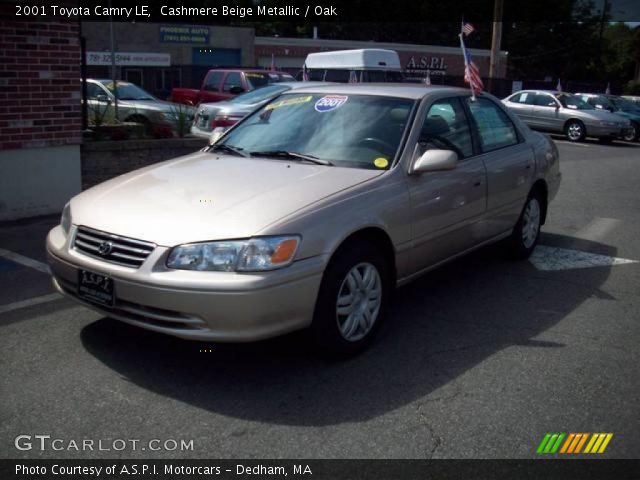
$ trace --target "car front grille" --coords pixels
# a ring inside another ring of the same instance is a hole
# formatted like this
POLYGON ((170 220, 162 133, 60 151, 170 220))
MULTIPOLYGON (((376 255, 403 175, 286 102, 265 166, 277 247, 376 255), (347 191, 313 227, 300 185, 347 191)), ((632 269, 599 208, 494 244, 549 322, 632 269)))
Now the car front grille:
POLYGON ((74 239, 73 248, 78 251, 84 254, 107 262, 134 268, 139 268, 155 248, 155 244, 140 240, 133 239, 96 230, 83 226, 79 226, 74 239))

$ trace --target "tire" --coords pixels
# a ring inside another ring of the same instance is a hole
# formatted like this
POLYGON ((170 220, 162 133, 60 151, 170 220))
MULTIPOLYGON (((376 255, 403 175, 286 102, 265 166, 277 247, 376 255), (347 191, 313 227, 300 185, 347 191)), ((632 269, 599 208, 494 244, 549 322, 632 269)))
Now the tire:
POLYGON ((144 131, 145 135, 150 135, 152 130, 152 126, 149 120, 145 117, 141 115, 133 115, 129 117, 124 121, 131 122, 133 122, 141 124, 144 126, 144 131))
POLYGON ((581 121, 577 120, 571 120, 566 123, 565 127, 564 132, 566 136, 569 141, 576 142, 583 141, 586 135, 586 130, 584 125, 581 121))
POLYGON ((640 127, 637 123, 633 122, 632 121, 629 134, 623 136, 622 139, 626 141, 631 142, 638 141, 640 133, 640 127))
POLYGON ((510 256, 514 259, 522 260, 526 259, 530 256, 538 242, 540 234, 540 230, 544 206, 544 200, 543 196, 538 189, 533 189, 529 195, 519 218, 508 241, 508 245, 510 256))
POLYGON ((380 250, 370 243, 362 242, 354 242, 339 250, 326 268, 317 298, 311 330, 312 339, 321 354, 330 357, 345 357, 353 355, 365 349, 371 342, 379 329, 385 314, 390 295, 390 279, 388 263, 380 250))

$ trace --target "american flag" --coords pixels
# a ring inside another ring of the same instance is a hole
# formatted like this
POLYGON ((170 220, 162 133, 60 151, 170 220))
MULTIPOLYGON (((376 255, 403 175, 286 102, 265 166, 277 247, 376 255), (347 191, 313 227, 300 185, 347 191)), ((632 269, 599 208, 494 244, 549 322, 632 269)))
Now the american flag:
POLYGON ((463 23, 462 26, 462 34, 463 32, 465 36, 467 36, 476 30, 475 29, 470 23, 463 23))
POLYGON ((482 91, 484 87, 480 74, 479 70, 477 66, 473 61, 470 54, 466 48, 462 39, 462 35, 460 35, 461 47, 463 52, 465 68, 464 77, 465 82, 469 84, 472 90, 472 94, 477 91, 482 91))

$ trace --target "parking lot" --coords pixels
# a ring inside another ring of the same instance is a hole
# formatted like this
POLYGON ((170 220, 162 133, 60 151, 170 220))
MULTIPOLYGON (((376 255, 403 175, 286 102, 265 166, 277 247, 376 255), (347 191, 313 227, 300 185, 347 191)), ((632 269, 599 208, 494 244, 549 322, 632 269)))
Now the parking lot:
POLYGON ((640 270, 640 145, 620 142, 604 146, 593 140, 574 145, 557 137, 564 180, 544 228, 540 244, 532 260, 515 263, 504 258, 499 247, 489 247, 454 262, 399 290, 387 322, 373 348, 346 362, 329 362, 311 354, 301 333, 253 345, 217 345, 189 342, 149 332, 107 318, 55 294, 45 270, 44 235, 59 220, 51 217, 0 225, 0 412, 1 458, 533 458, 546 432, 613 432, 613 437, 603 457, 636 458, 640 455, 639 410, 640 270), (14 439, 20 435, 49 435, 66 441, 92 439, 113 447, 113 439, 140 439, 139 449, 64 450, 16 449, 14 439), (194 441, 192 451, 143 448, 150 439, 194 441))

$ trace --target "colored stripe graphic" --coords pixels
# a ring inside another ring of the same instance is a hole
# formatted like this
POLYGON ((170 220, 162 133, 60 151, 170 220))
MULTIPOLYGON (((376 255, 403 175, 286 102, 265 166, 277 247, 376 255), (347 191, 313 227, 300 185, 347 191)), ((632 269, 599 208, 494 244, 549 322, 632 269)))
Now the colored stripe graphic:
POLYGON ((578 454, 583 453, 588 454, 603 453, 606 449, 613 436, 613 433, 569 433, 551 432, 545 434, 537 449, 537 454, 553 454, 557 453, 564 454, 578 454), (585 443, 587 447, 583 450, 585 443))
POLYGON ((556 453, 566 435, 565 433, 547 433, 539 445, 536 453, 543 454, 552 454, 556 453))
POLYGON ((592 454, 597 453, 603 453, 608 445, 613 435, 612 433, 594 433, 585 450, 584 453, 588 453, 592 454))

